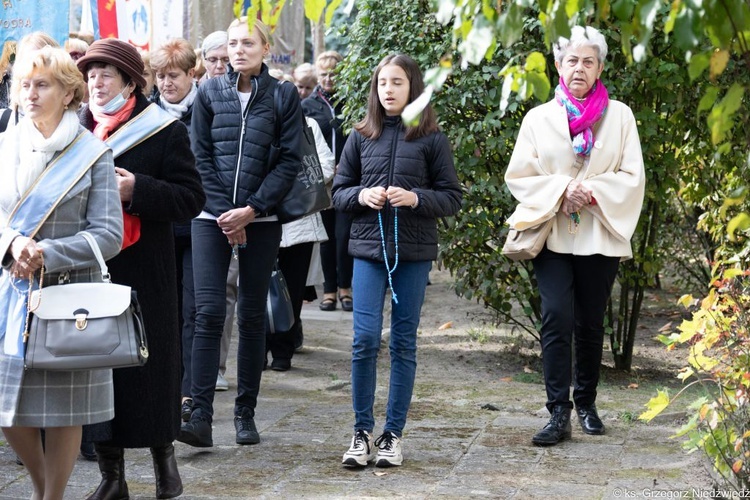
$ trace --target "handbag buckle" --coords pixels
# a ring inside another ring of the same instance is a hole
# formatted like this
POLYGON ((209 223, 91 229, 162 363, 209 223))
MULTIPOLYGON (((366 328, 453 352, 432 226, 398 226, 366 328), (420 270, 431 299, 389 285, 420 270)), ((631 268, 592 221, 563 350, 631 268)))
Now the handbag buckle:
POLYGON ((75 322, 75 326, 78 331, 82 331, 86 329, 87 325, 87 318, 89 311, 85 309, 78 309, 74 312, 75 322))

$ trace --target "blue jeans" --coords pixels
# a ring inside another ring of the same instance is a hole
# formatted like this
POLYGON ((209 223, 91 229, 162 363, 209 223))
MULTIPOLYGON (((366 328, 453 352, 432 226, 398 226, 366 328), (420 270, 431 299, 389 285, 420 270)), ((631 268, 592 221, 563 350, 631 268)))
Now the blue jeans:
MULTIPOLYGON (((195 219, 192 224, 193 269, 195 293, 196 312, 192 354, 192 381, 191 392, 195 412, 211 421, 213 413, 212 407, 219 366, 220 346, 226 313, 226 301, 227 275, 231 256, 231 247, 215 220, 195 219)), ((239 279, 237 309, 237 319, 239 334, 237 362, 238 392, 235 402, 235 415, 248 414, 254 416, 265 357, 265 326, 266 304, 271 272, 276 259, 281 237, 281 224, 277 222, 258 222, 247 225, 247 247, 238 250, 239 264, 239 279)))
MULTIPOLYGON (((354 429, 372 432, 374 428, 373 408, 376 385, 377 361, 381 338, 385 293, 388 286, 388 276, 384 262, 355 258, 353 272, 353 324, 354 334, 352 350, 352 396, 355 419, 354 429)), ((399 303, 392 303, 390 335, 390 352, 391 364, 389 392, 384 431, 389 431, 400 437, 404 428, 413 390, 416 371, 416 348, 417 330, 432 261, 405 262, 401 261, 392 276, 393 286, 399 303)))

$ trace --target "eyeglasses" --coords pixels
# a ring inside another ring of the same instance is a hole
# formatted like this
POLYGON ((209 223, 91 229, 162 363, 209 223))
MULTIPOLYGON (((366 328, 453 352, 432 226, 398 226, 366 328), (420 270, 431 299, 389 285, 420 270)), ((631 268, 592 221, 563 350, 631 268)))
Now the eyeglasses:
POLYGON ((215 64, 219 61, 221 61, 224 65, 228 65, 230 61, 228 57, 219 58, 217 57, 208 57, 205 61, 211 64, 215 64))

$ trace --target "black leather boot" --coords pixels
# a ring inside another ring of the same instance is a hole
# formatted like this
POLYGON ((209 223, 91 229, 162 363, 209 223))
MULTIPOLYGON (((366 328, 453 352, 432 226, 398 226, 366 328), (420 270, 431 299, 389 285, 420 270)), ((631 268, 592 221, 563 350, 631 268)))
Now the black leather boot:
POLYGON ((152 456, 155 474, 156 484, 156 498, 161 499, 175 498, 182 494, 183 490, 182 482, 179 474, 176 460, 174 454, 174 448, 172 443, 163 446, 150 448, 152 456))
POLYGON ((595 404, 590 405, 585 405, 577 406, 576 410, 578 417, 578 419, 584 433, 591 435, 601 435, 605 434, 605 427, 599 416, 595 404))
POLYGON ((95 448, 98 459, 98 463, 102 477, 100 484, 96 490, 87 500, 128 500, 129 496, 127 484, 125 480, 124 461, 124 450, 121 448, 95 444, 95 448))
POLYGON ((554 445, 565 439, 570 439, 572 430, 570 418, 571 416, 571 408, 567 408, 560 406, 555 406, 550 419, 543 429, 538 432, 533 436, 532 441, 535 445, 546 446, 554 445))

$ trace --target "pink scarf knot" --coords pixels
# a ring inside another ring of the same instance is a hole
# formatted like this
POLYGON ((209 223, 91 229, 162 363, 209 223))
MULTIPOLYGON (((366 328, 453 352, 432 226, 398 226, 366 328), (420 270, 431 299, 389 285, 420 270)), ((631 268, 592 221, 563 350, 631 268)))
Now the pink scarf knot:
POLYGON ((608 105, 609 99, 608 92, 601 80, 597 79, 591 92, 582 102, 573 97, 561 77, 555 91, 556 101, 565 108, 568 117, 570 134, 572 138, 574 151, 580 156, 589 156, 594 143, 593 125, 600 120, 608 105))

